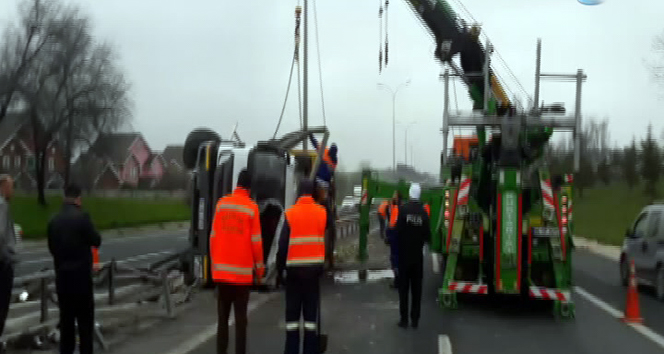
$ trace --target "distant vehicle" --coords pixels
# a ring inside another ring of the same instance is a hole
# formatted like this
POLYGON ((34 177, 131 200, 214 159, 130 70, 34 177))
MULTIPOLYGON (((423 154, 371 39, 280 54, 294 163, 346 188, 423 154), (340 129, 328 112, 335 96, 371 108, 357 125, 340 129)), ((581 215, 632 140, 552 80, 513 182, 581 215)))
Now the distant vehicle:
POLYGON ((346 196, 342 201, 341 205, 340 210, 343 213, 347 213, 351 212, 357 208, 359 201, 358 199, 352 196, 346 196))
POLYGON ((624 286, 628 286, 629 276, 629 267, 631 262, 634 262, 637 280, 641 283, 654 287, 657 300, 664 301, 664 246, 664 203, 656 203, 643 208, 636 218, 634 223, 627 229, 621 252, 620 261, 620 275, 621 281, 624 286))

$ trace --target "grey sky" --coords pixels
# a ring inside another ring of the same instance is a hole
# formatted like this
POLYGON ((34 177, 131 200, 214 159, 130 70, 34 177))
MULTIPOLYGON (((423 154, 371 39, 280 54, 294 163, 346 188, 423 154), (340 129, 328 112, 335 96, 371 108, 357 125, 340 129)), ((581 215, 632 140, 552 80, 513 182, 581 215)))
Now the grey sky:
MULTIPOLYGON (((294 8, 298 0, 246 1, 69 0, 80 4, 93 17, 96 35, 115 44, 127 76, 133 84, 133 95, 136 106, 134 128, 144 133, 152 148, 163 149, 166 144, 180 144, 191 129, 207 125, 227 137, 237 121, 240 135, 249 143, 273 135, 284 97, 293 50, 294 8)), ((664 127, 660 118, 664 102, 658 100, 656 85, 651 81, 643 60, 652 56, 652 38, 663 31, 664 0, 608 0, 600 6, 582 6, 575 0, 463 0, 463 4, 482 25, 498 51, 529 93, 533 92, 536 39, 543 38, 543 71, 573 73, 578 68, 584 69, 590 78, 584 86, 583 115, 609 118, 611 139, 621 144, 643 134, 650 120, 658 134, 664 127)), ((413 145, 416 167, 430 172, 437 172, 441 145, 442 83, 438 78, 442 68, 433 58, 434 43, 404 0, 391 0, 389 17, 390 63, 382 75, 378 74, 378 0, 317 0, 326 113, 333 140, 339 145, 341 164, 345 169, 355 169, 362 160, 370 160, 373 167, 388 167, 392 161, 391 95, 378 89, 375 85, 380 81, 395 87, 410 77, 412 81, 410 87, 400 90, 397 99, 397 121, 418 121, 410 128, 409 140, 413 145)), ((322 124, 317 62, 311 25, 310 72, 310 125, 322 124)), ((574 87, 572 83, 546 82, 541 97, 548 102, 565 102, 569 111, 573 109, 574 87)), ((296 91, 292 91, 280 133, 299 128, 296 91)), ((17 0, 3 0, 0 4, 0 20, 3 24, 15 16, 17 0)), ((464 111, 471 107, 465 87, 457 82, 458 106, 464 111)), ((404 127, 397 125, 397 161, 404 160, 404 127)), ((470 20, 455 0, 450 0, 457 13, 470 20)), ((517 94, 518 86, 508 79, 504 84, 517 94)), ((509 74, 499 65, 495 68, 507 80, 509 74)))

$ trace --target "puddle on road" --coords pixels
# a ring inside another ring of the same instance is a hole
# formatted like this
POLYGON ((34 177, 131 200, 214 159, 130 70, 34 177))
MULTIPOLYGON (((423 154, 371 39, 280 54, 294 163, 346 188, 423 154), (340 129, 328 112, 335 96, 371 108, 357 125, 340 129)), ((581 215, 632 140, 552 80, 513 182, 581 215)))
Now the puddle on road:
POLYGON ((393 273, 391 269, 386 269, 382 270, 362 270, 342 271, 334 273, 334 280, 336 283, 351 284, 369 282, 374 282, 379 281, 385 279, 393 279, 393 273))

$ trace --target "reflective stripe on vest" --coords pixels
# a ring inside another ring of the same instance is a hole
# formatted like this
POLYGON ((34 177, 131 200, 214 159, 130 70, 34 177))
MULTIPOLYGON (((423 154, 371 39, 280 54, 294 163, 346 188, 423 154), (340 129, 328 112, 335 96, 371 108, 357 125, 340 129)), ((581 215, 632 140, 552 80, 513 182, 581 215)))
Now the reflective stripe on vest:
POLYGON ((325 259, 325 231, 327 219, 327 214, 325 208, 318 204, 316 204, 311 196, 304 196, 299 198, 296 204, 286 211, 286 216, 290 229, 290 235, 287 262, 287 266, 316 265, 323 264, 325 259))

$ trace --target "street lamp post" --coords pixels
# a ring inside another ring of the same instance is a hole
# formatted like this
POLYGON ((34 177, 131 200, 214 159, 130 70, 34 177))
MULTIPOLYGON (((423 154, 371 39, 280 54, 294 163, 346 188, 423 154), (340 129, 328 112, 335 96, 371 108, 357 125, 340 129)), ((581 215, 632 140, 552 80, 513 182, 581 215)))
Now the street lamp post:
POLYGON ((393 131, 393 171, 396 171, 396 142, 395 144, 396 138, 396 122, 395 107, 396 95, 400 88, 407 86, 411 83, 409 78, 407 81, 401 84, 394 90, 393 90, 387 85, 380 83, 378 85, 379 88, 384 88, 388 90, 392 94, 393 98, 393 115, 392 119, 393 131))
POLYGON ((405 137, 404 146, 404 162, 407 167, 408 165, 408 136, 409 128, 413 125, 417 123, 416 121, 413 121, 409 123, 396 122, 405 126, 405 130, 404 133, 405 137))

